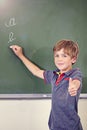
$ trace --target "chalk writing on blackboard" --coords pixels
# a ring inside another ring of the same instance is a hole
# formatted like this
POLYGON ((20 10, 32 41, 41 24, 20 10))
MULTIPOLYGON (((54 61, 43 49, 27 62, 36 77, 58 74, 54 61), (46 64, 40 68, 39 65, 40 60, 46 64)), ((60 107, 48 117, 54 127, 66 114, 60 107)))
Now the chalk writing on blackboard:
POLYGON ((16 24, 16 19, 14 18, 10 18, 9 22, 7 23, 6 21, 5 26, 8 27, 15 26, 16 24))
POLYGON ((9 39, 8 43, 9 43, 15 40, 16 38, 15 39, 14 34, 15 33, 11 32, 9 34, 9 39))
MULTIPOLYGON (((8 22, 5 22, 5 26, 8 28, 15 26, 16 26, 16 19, 13 17, 11 18, 10 19, 8 22)), ((9 35, 9 36, 8 40, 9 38, 8 43, 10 43, 16 39, 15 35, 14 37, 14 32, 10 32, 9 35)))

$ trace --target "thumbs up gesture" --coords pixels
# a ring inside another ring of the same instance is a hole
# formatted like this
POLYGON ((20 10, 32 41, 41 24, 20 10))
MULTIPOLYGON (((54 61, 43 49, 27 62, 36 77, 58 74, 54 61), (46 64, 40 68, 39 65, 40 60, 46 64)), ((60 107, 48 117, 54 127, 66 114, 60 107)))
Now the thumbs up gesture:
POLYGON ((69 78, 69 84, 68 91, 71 96, 76 96, 77 94, 77 92, 80 86, 80 81, 77 79, 72 80, 72 78, 69 78))

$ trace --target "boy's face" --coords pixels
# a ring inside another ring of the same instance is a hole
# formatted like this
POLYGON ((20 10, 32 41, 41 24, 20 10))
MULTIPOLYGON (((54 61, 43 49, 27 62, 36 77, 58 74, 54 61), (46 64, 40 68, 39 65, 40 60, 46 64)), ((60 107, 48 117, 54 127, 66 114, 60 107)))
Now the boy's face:
POLYGON ((56 66, 61 72, 62 73, 64 73, 72 69, 72 64, 76 62, 76 58, 72 58, 67 54, 64 52, 64 49, 61 49, 61 50, 54 52, 54 62, 56 66))

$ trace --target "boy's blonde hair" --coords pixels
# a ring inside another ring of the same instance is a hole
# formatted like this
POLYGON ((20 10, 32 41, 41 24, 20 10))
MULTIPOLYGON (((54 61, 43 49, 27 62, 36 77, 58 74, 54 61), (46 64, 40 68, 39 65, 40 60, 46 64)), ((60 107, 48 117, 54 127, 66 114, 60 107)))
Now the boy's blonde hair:
POLYGON ((62 40, 58 42, 54 45, 53 50, 53 52, 58 51, 62 49, 64 49, 64 52, 70 56, 72 58, 77 58, 78 56, 79 51, 79 47, 77 43, 70 40, 62 40))

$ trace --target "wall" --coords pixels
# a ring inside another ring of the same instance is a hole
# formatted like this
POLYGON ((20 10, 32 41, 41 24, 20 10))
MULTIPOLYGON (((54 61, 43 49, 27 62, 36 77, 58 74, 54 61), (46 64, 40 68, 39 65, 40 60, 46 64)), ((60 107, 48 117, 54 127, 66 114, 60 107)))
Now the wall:
MULTIPOLYGON (((46 99, 42 100, 0 100, 0 130, 37 130, 35 129, 40 130, 49 130, 48 127, 48 119, 50 111, 51 103, 50 99, 46 100, 46 99)), ((79 102, 79 114, 81 118, 83 126, 84 126, 84 130, 87 130, 87 115, 86 117, 87 111, 87 99, 80 99, 79 102)))

